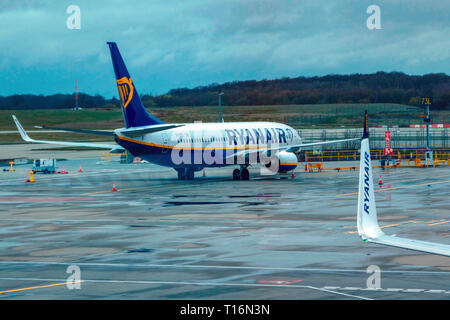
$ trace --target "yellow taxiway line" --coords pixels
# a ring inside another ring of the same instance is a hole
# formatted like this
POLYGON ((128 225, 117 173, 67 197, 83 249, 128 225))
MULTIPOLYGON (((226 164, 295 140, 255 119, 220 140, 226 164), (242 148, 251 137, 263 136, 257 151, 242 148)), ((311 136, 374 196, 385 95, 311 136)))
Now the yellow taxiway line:
POLYGON ((73 284, 78 283, 83 281, 73 281, 71 282, 67 282, 52 284, 48 285, 36 286, 24 288, 14 289, 10 290, 0 291, 0 294, 15 292, 21 291, 32 290, 42 288, 54 287, 55 286, 67 285, 68 283, 73 284))
POLYGON ((448 221, 444 221, 430 224, 428 225, 431 226, 442 224, 449 223, 450 221, 450 220, 446 220, 448 221))

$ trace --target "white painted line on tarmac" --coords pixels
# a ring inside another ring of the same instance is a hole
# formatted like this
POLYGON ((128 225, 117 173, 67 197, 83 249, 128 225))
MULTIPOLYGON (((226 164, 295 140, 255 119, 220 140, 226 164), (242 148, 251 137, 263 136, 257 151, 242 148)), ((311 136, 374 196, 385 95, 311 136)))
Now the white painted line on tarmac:
MULTIPOLYGON (((34 261, 0 261, 0 265, 4 264, 9 265, 7 264, 42 265, 71 265, 99 267, 138 268, 169 268, 192 269, 223 269, 246 270, 264 270, 287 271, 312 272, 323 273, 367 273, 367 269, 337 269, 315 268, 305 268, 283 267, 253 266, 237 266, 215 265, 194 265, 180 264, 176 265, 172 264, 139 264, 115 263, 75 262, 77 261, 69 262, 34 261)), ((423 271, 401 270, 383 270, 382 273, 395 274, 406 274, 429 275, 443 275, 450 276, 450 272, 441 271, 423 271)))
MULTIPOLYGON (((366 300, 374 300, 369 298, 364 297, 335 291, 324 288, 320 288, 312 286, 299 285, 295 285, 283 286, 271 284, 265 284, 257 283, 259 284, 239 283, 227 283, 205 282, 193 282, 181 281, 177 282, 173 281, 158 281, 136 280, 113 280, 91 279, 83 279, 83 283, 101 283, 144 284, 153 284, 176 285, 187 285, 210 286, 225 286, 248 287, 267 287, 286 288, 309 289, 330 293, 343 296, 366 300)), ((15 281, 39 281, 62 282, 67 280, 65 279, 54 279, 32 278, 0 278, 0 280, 15 281)))
MULTIPOLYGON (((83 279, 83 283, 106 283, 151 284, 178 285, 188 285, 211 286, 229 286, 252 287, 268 287, 310 289, 355 298, 367 300, 373 300, 373 299, 357 295, 340 292, 338 290, 351 291, 364 291, 387 292, 416 293, 446 294, 450 294, 450 292, 442 289, 415 289, 395 288, 377 289, 357 287, 340 287, 330 286, 318 287, 307 285, 291 285, 281 286, 276 284, 250 283, 238 283, 216 282, 200 282, 178 281, 163 281, 141 280, 115 280, 93 279, 83 279)), ((62 282, 66 280, 62 279, 30 278, 0 278, 0 280, 9 281, 39 281, 62 282)))

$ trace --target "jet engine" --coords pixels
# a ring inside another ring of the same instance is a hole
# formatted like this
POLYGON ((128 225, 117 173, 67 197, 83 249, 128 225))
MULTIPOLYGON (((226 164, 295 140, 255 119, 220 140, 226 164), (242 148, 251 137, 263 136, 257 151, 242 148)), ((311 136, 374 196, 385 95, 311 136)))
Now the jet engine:
POLYGON ((285 151, 281 151, 276 154, 273 155, 269 163, 266 164, 266 167, 273 172, 284 173, 289 172, 287 171, 293 170, 297 167, 298 163, 297 155, 294 153, 285 151))

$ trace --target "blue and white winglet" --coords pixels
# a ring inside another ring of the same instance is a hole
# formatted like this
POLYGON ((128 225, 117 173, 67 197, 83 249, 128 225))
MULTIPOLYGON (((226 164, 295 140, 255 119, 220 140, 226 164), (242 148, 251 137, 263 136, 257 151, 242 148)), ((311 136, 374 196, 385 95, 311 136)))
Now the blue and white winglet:
POLYGON ((364 122, 364 132, 361 143, 360 171, 359 178, 358 211, 357 209, 357 227, 358 233, 364 241, 390 246, 413 250, 435 254, 439 255, 450 256, 450 245, 436 243, 410 239, 387 235, 381 230, 377 220, 377 214, 375 200, 373 180, 371 160, 370 156, 369 139, 367 116, 366 110, 364 122))

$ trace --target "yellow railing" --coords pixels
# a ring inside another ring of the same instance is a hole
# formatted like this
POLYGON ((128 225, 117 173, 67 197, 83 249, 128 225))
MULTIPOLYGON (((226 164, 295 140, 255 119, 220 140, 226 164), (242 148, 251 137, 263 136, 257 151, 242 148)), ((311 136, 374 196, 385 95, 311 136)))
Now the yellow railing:
POLYGON ((100 158, 103 161, 107 161, 128 162, 128 154, 127 152, 121 153, 115 153, 103 152, 105 153, 101 153, 100 158))
MULTIPOLYGON (((316 161, 344 161, 359 160, 359 150, 324 150, 320 152, 307 150, 304 153, 299 155, 301 161, 307 162, 316 161)), ((394 159, 425 159, 426 148, 414 148, 412 149, 395 149, 391 158, 394 159)), ((433 158, 439 160, 445 160, 450 159, 450 149, 433 149, 433 158)), ((380 148, 375 150, 371 150, 371 159, 382 159, 384 156, 384 151, 380 148)))

